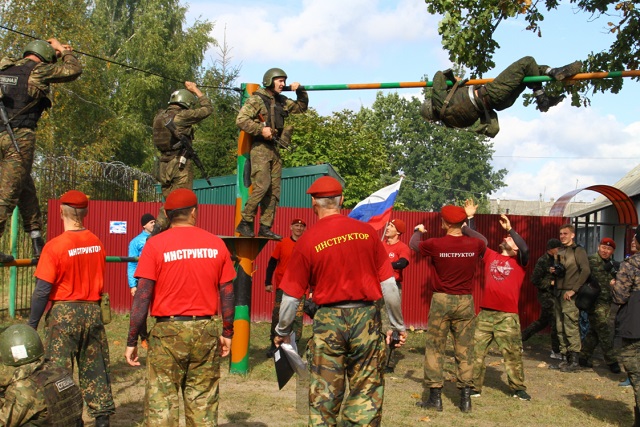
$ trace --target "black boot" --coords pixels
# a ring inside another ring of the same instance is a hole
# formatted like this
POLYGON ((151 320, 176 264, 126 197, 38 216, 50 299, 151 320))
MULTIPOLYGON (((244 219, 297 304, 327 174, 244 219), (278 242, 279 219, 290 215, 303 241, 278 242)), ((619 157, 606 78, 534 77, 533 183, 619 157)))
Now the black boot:
POLYGON ((434 409, 437 411, 442 412, 443 410, 441 392, 442 394, 442 388, 430 388, 430 392, 429 399, 425 401, 420 401, 416 402, 416 406, 427 409, 434 409))
POLYGON ((464 413, 468 413, 472 411, 471 397, 471 388, 469 387, 465 387, 461 389, 460 400, 459 409, 464 413))
POLYGON ((564 355, 560 355, 562 356, 562 360, 557 364, 551 364, 547 367, 550 369, 555 370, 561 370, 567 366, 568 364, 568 360, 566 356, 564 355))
POLYGON ((578 363, 580 367, 589 368, 593 368, 593 362, 589 359, 585 357, 579 357, 578 359, 578 363))
POLYGON ((239 234, 244 237, 255 237, 255 234, 253 230, 254 228, 253 223, 248 222, 244 220, 240 220, 242 221, 237 226, 235 231, 239 234))
POLYGON ((559 370, 562 372, 574 372, 578 371, 580 367, 579 362, 579 353, 575 352, 570 352, 567 357, 567 364, 559 370))
POLYGON ((558 105, 561 101, 565 99, 565 95, 557 96, 549 96, 545 93, 544 89, 539 89, 533 92, 536 100, 537 109, 542 112, 546 112, 550 109, 548 108, 558 105))
POLYGON ((32 238, 33 258, 39 259, 45 244, 44 239, 41 237, 34 237, 36 238, 32 238))
POLYGON ((282 238, 283 237, 273 232, 270 227, 264 225, 260 225, 258 236, 260 237, 264 237, 277 240, 281 240, 282 238))
POLYGON ((620 364, 619 366, 618 362, 614 362, 610 364, 608 364, 608 365, 610 372, 614 373, 615 374, 619 374, 621 371, 620 364))
POLYGON ((6 263, 14 261, 14 257, 12 255, 8 255, 1 252, 0 253, 0 263, 6 263))
POLYGON ((109 415, 102 415, 95 418, 95 427, 108 427, 110 426, 109 415))
POLYGON ((582 61, 576 61, 572 63, 561 67, 555 68, 551 68, 547 70, 546 74, 558 81, 563 80, 576 74, 580 72, 582 67, 582 61))
POLYGON ((633 427, 640 427, 640 411, 637 405, 634 408, 634 422, 633 427))

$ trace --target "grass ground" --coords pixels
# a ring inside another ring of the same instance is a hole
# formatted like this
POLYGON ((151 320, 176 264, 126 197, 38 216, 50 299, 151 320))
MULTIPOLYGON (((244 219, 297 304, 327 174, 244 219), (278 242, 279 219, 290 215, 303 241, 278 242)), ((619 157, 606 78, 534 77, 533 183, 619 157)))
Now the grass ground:
MULTIPOLYGON (((440 413, 417 408, 414 403, 421 397, 422 389, 424 346, 425 335, 420 331, 409 332, 408 344, 398 352, 398 362, 394 373, 386 376, 385 397, 382 426, 547 426, 562 427, 631 426, 633 422, 633 392, 631 388, 618 387, 618 382, 625 378, 624 374, 611 374, 601 360, 594 360, 594 369, 582 370, 576 373, 561 373, 549 370, 549 335, 536 336, 526 343, 523 353, 527 388, 533 400, 526 402, 511 397, 500 355, 494 346, 486 359, 487 371, 482 397, 473 399, 473 412, 463 415, 457 408, 459 394, 454 382, 447 382, 443 392, 444 411, 440 413)), ((306 426, 306 391, 293 380, 282 390, 278 389, 272 360, 265 358, 268 341, 269 325, 263 322, 251 324, 250 372, 246 377, 228 374, 228 358, 223 364, 222 372, 219 421, 221 426, 306 426)), ((145 376, 145 354, 142 350, 143 367, 133 368, 126 364, 124 357, 128 318, 118 314, 106 328, 109 339, 113 390, 118 412, 112 417, 112 427, 129 427, 142 425, 145 376)), ((449 352, 445 368, 447 377, 453 381, 453 356, 449 352)), ((303 343, 310 333, 310 326, 304 326, 303 343)), ((93 425, 92 420, 87 419, 89 427, 93 425)))

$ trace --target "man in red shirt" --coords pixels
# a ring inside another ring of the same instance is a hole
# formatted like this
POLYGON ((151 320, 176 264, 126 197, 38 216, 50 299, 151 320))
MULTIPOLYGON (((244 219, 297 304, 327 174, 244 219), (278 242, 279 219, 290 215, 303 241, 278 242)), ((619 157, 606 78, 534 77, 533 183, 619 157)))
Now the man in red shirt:
POLYGON ((385 237, 384 246, 389 257, 394 273, 395 280, 401 296, 403 277, 403 270, 409 265, 410 251, 409 247, 400 240, 400 236, 406 232, 406 225, 404 221, 400 219, 393 219, 388 224, 385 230, 385 237))
MULTIPOLYGON (((503 214, 498 222, 509 235, 498 246, 499 252, 487 248, 483 257, 485 278, 482 299, 480 304, 481 310, 477 317, 474 339, 475 359, 474 363, 473 396, 479 398, 482 388, 486 369, 485 360, 489 345, 495 341, 503 355, 508 381, 514 397, 527 401, 531 400, 524 384, 524 371, 522 359, 522 347, 521 330, 518 312, 518 304, 521 288, 526 274, 525 270, 529 257, 528 246, 522 237, 513 229, 507 216, 503 214)), ((474 229, 472 219, 469 227, 474 229)))
MULTIPOLYGON (((421 241, 422 235, 427 232, 423 224, 416 226, 410 240, 409 247, 423 256, 428 256, 436 274, 428 320, 425 351, 424 386, 430 390, 429 398, 417 402, 416 406, 442 411, 443 361, 448 334, 452 331, 457 372, 457 387, 462 391, 459 407, 463 412, 470 412, 472 408, 470 399, 473 376, 473 342, 475 309, 472 293, 472 284, 479 258, 484 254, 487 242, 481 239, 479 234, 465 226, 465 233, 470 235, 463 235, 463 225, 467 217, 466 209, 457 206, 447 205, 441 209, 441 226, 446 232, 445 236, 421 241)), ((465 206, 473 203, 466 200, 465 206)))
MULTIPOLYGON (((312 196, 312 207, 319 220, 300 238, 295 247, 287 270, 281 283, 283 294, 279 322, 274 341, 277 346, 290 340, 290 332, 297 307, 311 284, 313 284, 313 301, 320 306, 315 315, 310 350, 311 376, 309 396, 310 408, 309 425, 340 425, 339 415, 343 424, 380 426, 384 388, 381 372, 384 366, 385 337, 381 329, 380 312, 374 302, 384 296, 392 328, 399 333, 399 347, 405 343, 406 335, 397 288, 386 252, 374 229, 370 225, 339 214, 343 199, 341 185, 335 178, 325 176, 316 180, 306 192, 312 196), (345 400, 344 395, 348 388, 349 393, 345 400)), ((391 329, 387 334, 387 344, 391 341, 391 329)))
POLYGON ((184 398, 186 424, 206 427, 217 426, 220 371, 220 358, 229 354, 233 332, 234 297, 232 281, 235 277, 235 270, 226 246, 220 238, 195 226, 198 212, 196 195, 190 189, 176 189, 168 195, 164 207, 171 225, 167 231, 148 239, 139 260, 135 275, 138 279, 138 288, 133 301, 125 358, 131 366, 138 366, 137 340, 146 322, 148 309, 157 322, 149 334, 148 373, 145 397, 145 426, 177 426, 179 422, 179 388, 184 398), (222 334, 219 316, 214 316, 222 310, 222 334))
POLYGON ((71 189, 60 197, 60 213, 65 232, 52 239, 45 245, 35 272, 37 280, 32 299, 29 325, 36 329, 43 314, 48 301, 52 302, 45 324, 45 358, 72 372, 75 363, 78 367, 79 384, 90 416, 96 418, 95 427, 109 426, 109 417, 115 410, 110 384, 108 343, 99 305, 103 288, 106 257, 103 245, 99 238, 84 227, 83 221, 87 214, 88 200, 84 193, 71 189))
MULTIPOLYGON (((279 314, 283 291, 278 286, 281 281, 288 264, 289 260, 295 244, 302 235, 306 229, 306 224, 300 217, 292 220, 290 227, 291 231, 291 236, 283 239, 277 243, 272 254, 267 267, 265 281, 265 290, 270 293, 275 289, 276 293, 272 316, 270 339, 271 347, 267 352, 267 357, 272 357, 276 349, 273 339, 276 337, 275 329, 279 321, 279 314)), ((294 323, 294 331, 296 335, 296 343, 298 343, 302 335, 303 328, 304 304, 304 297, 303 297, 297 310, 294 323)))

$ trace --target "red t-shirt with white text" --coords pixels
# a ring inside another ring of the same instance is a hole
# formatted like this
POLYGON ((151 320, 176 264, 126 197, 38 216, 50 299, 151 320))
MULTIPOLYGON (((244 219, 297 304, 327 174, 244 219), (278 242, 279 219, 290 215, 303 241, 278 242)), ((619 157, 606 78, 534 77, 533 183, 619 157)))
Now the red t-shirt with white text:
POLYGON ((525 276, 525 269, 517 263, 517 258, 503 255, 491 249, 487 249, 483 259, 484 263, 485 277, 483 293, 480 307, 511 313, 518 313, 518 304, 520 292, 525 276))

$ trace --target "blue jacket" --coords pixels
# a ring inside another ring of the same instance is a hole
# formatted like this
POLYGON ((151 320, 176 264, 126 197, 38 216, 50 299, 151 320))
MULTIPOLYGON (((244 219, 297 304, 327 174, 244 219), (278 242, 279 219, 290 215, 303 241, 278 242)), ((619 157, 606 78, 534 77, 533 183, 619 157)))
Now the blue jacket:
MULTIPOLYGON (((151 234, 144 230, 139 235, 132 239, 129 245, 128 253, 128 257, 139 257, 145 244, 146 244, 147 239, 151 234)), ((137 269, 138 262, 129 262, 128 265, 127 276, 128 274, 128 283, 130 288, 137 287, 138 280, 134 277, 136 267, 137 269)))

